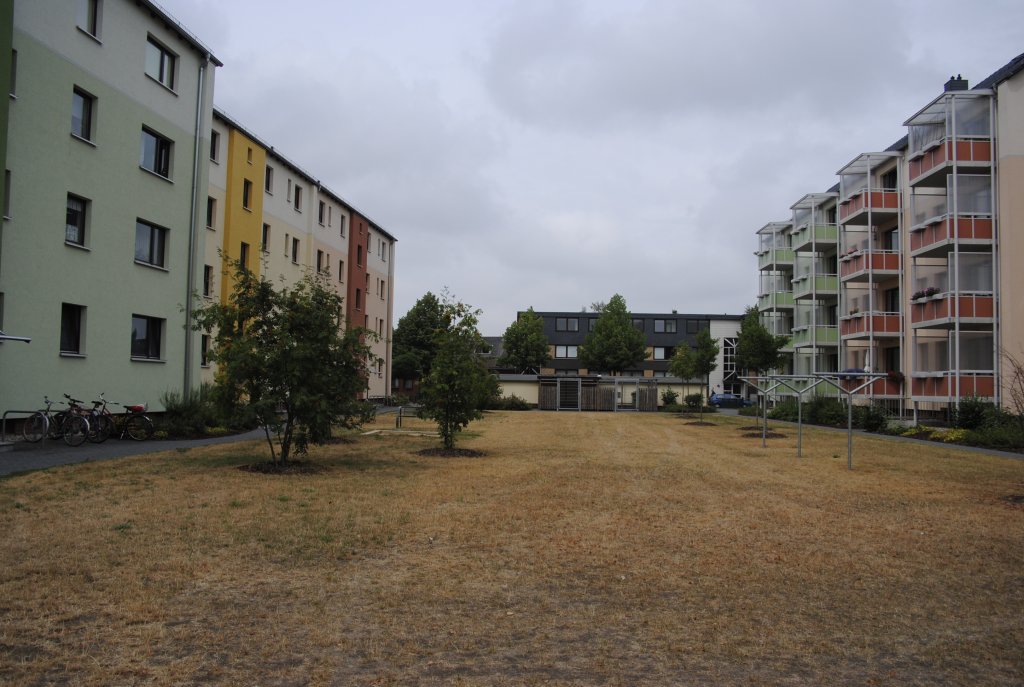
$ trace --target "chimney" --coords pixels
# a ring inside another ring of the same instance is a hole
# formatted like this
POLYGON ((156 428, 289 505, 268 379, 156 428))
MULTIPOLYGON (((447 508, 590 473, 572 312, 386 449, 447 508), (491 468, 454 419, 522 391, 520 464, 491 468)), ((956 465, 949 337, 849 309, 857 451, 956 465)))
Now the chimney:
POLYGON ((950 77, 949 81, 947 81, 944 87, 944 91, 948 92, 951 91, 964 91, 968 90, 968 80, 963 78, 959 73, 956 77, 950 77))

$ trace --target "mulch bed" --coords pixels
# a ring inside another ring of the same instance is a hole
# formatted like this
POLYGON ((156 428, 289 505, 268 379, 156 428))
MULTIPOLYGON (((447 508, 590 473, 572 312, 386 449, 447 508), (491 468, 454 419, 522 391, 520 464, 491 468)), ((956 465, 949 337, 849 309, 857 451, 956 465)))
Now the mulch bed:
POLYGON ((442 448, 428 448, 416 452, 418 455, 436 457, 481 457, 487 455, 485 452, 471 449, 461 448, 454 448, 450 449, 442 448))
POLYGON ((744 432, 754 431, 761 432, 761 425, 748 425, 737 428, 739 431, 744 432))
POLYGON ((716 426, 716 423, 709 422, 705 421, 694 421, 690 422, 683 423, 689 426, 716 426))
POLYGON ((318 474, 326 471, 325 467, 316 463, 305 461, 290 460, 285 462, 264 462, 248 464, 239 466, 238 469, 244 471, 263 474, 282 475, 305 474, 318 474))
POLYGON ((763 436, 767 439, 782 438, 786 438, 785 434, 774 432, 769 431, 763 435, 760 431, 756 432, 748 432, 742 435, 745 437, 754 438, 760 438, 763 436))

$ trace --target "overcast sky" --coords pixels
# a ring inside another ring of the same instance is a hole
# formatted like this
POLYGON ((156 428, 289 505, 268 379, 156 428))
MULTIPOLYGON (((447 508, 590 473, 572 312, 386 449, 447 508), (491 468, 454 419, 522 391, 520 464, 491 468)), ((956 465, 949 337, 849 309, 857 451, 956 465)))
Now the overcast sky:
POLYGON ((739 313, 756 298, 756 230, 770 221, 788 219, 791 205, 806 193, 825 191, 837 181, 835 172, 860 153, 884 149, 906 133, 901 123, 936 96, 949 76, 960 72, 973 85, 1024 51, 1024 3, 1019 0, 928 1, 592 0, 159 0, 225 63, 216 74, 215 104, 397 237, 395 323, 422 294, 447 287, 460 299, 482 309, 481 331, 500 336, 519 309, 576 310, 620 292, 633 312, 739 313))

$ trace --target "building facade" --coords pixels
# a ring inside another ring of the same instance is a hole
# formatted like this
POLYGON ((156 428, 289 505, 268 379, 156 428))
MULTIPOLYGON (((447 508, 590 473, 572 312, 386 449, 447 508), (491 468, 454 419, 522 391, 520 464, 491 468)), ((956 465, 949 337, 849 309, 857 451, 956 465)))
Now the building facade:
POLYGON ((758 231, 759 307, 763 321, 773 332, 791 336, 791 358, 782 372, 801 374, 846 370, 890 373, 864 389, 860 400, 884 400, 898 412, 947 411, 965 397, 979 397, 997 403, 1006 402, 1007 356, 1024 359, 1024 305, 1014 296, 1024 288, 1013 260, 1024 253, 1024 110, 1024 54, 972 88, 960 77, 951 78, 939 95, 906 120, 907 136, 882 151, 862 153, 837 171, 839 182, 827 192, 809 195, 793 206, 792 221, 770 223, 758 231))
POLYGON ((199 252, 200 193, 208 186, 205 159, 217 60, 207 48, 152 2, 37 0, 13 3, 5 176, 5 208, 0 248, 0 330, 33 339, 30 344, 0 343, 0 405, 5 409, 39 408, 45 395, 60 400, 63 393, 82 396, 103 392, 122 402, 144 402, 159 410, 160 393, 194 384, 200 372, 200 342, 186 326, 199 252))

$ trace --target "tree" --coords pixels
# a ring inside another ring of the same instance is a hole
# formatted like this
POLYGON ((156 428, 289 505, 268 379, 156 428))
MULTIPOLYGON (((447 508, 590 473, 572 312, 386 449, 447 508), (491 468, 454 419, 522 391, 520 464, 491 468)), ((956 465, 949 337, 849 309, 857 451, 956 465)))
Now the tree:
POLYGON ((272 283, 236 262, 232 262, 235 283, 226 303, 211 303, 196 309, 194 328, 214 334, 208 358, 217 364, 215 393, 222 405, 232 408, 245 404, 265 429, 273 463, 285 463, 293 452, 304 453, 308 444, 326 443, 334 426, 354 428, 373 417, 372 406, 356 397, 367 388, 367 369, 378 361, 365 341, 374 334, 359 328, 344 328, 342 298, 331 288, 323 275, 306 275, 293 286, 276 290, 272 283), (276 455, 270 430, 274 429, 280 443, 280 455, 276 455))
POLYGON ((526 312, 521 314, 506 330, 503 336, 503 353, 496 363, 501 367, 509 368, 524 372, 530 369, 537 371, 547 363, 550 357, 548 340, 543 331, 543 319, 530 307, 526 312))
MULTIPOLYGON (((709 384, 709 376, 717 367, 717 358, 719 351, 718 340, 711 337, 709 329, 701 329, 696 336, 696 347, 692 348, 683 341, 677 348, 669 364, 669 369, 672 374, 686 380, 695 377, 700 377, 704 382, 702 386, 706 389, 709 384)), ((702 388, 701 393, 701 421, 703 417, 704 393, 702 388)))
POLYGON ((442 308, 442 326, 434 332, 434 343, 436 352, 430 365, 430 372, 422 379, 420 416, 435 420, 445 448, 450 450, 455 447, 456 435, 473 420, 482 417, 482 410, 493 390, 491 378, 479 356, 484 341, 476 327, 480 311, 446 296, 440 303, 442 308))
POLYGON ((591 369, 606 371, 615 374, 633 366, 645 359, 647 354, 644 335, 634 327, 624 298, 616 293, 605 306, 579 350, 579 356, 582 364, 591 369))
POLYGON ((771 334, 765 326, 761 323, 756 306, 751 306, 746 309, 744 318, 741 323, 736 349, 736 364, 738 369, 752 371, 759 377, 769 370, 777 368, 781 365, 784 359, 784 355, 780 350, 786 346, 789 339, 785 336, 771 334))
POLYGON ((423 379, 429 374, 432 362, 437 351, 436 334, 444 325, 444 308, 440 300, 430 292, 426 292, 397 323, 393 336, 393 370, 396 377, 406 379, 423 379))

